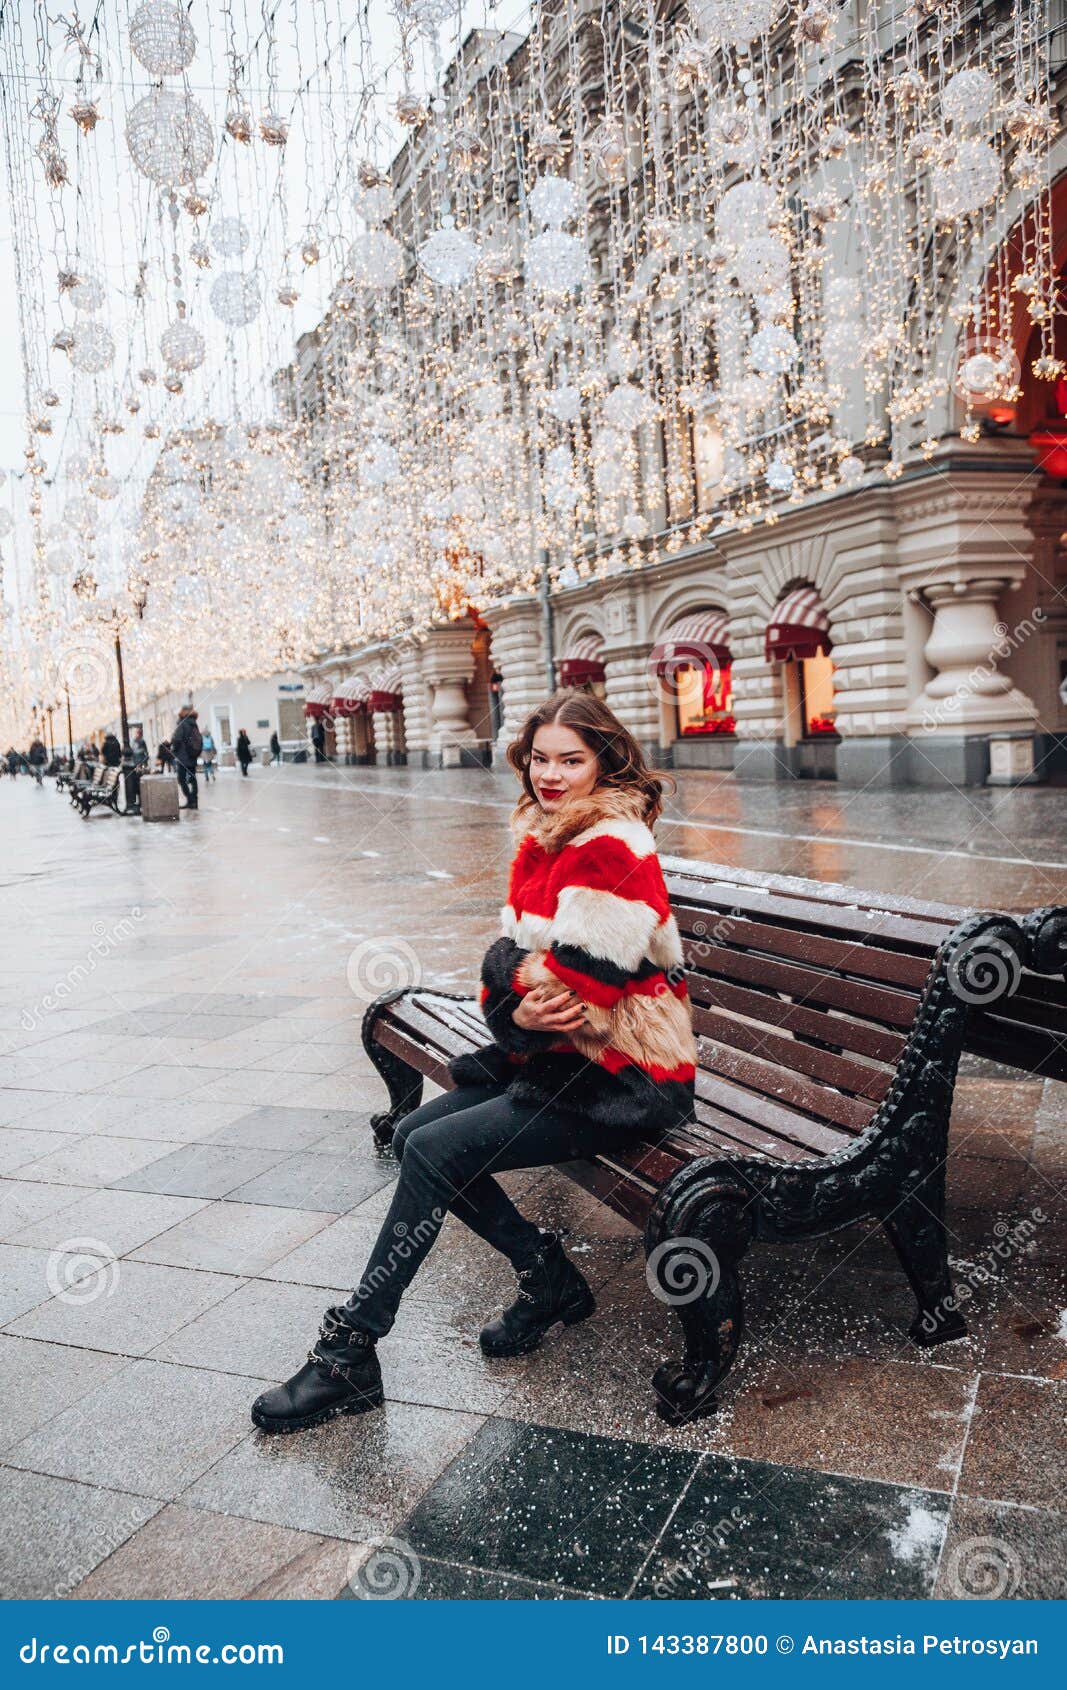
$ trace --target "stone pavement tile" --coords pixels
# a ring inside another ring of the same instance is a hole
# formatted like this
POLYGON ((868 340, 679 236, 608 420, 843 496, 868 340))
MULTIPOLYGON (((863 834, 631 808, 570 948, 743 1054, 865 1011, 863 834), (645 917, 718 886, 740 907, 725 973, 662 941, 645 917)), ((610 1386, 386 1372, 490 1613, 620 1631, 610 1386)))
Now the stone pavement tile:
POLYGON ((350 1060, 349 1053, 341 1046, 302 1042, 293 1044, 262 1046, 256 1060, 257 1067, 268 1072, 283 1072, 306 1075, 328 1076, 345 1067, 350 1060))
POLYGON ((959 1481, 959 1491, 970 1496, 1053 1509, 1062 1508, 1067 1383, 982 1374, 959 1481))
POLYGON ((1 1179, 0 1184, 0 1240, 9 1241, 26 1225, 62 1209, 82 1197, 90 1195, 90 1188, 82 1186, 58 1186, 14 1179, 1 1179))
MULTIPOLYGON (((43 1130, 84 1136, 93 1133, 112 1133, 116 1136, 127 1136, 127 1124, 135 1119, 140 1105, 135 1099, 110 1097, 102 1093, 58 1097, 37 1093, 43 1107, 20 1123, 36 1131, 43 1130)), ((152 1134, 141 1134, 139 1128, 133 1128, 132 1136, 156 1136, 152 1134)), ((180 1141, 177 1134, 174 1141, 180 1141)))
POLYGON ((381 1216, 364 1214, 365 1204, 339 1217, 265 1270, 263 1276, 269 1279, 323 1287, 342 1285, 354 1286, 368 1258, 381 1226, 381 1216))
POLYGON ((15 1173, 29 1162, 36 1160, 45 1154, 70 1142, 72 1135, 56 1131, 37 1131, 21 1127, 0 1130, 0 1176, 15 1173))
MULTIPOLYGON (((152 1100, 114 1099, 109 1102, 129 1105, 131 1113, 110 1129, 112 1137, 135 1136, 178 1144, 190 1144, 204 1140, 224 1125, 246 1113, 246 1106, 238 1103, 219 1103, 201 1102, 190 1099, 166 1100, 152 1100)), ((97 1130, 88 1124, 84 1130, 91 1132, 97 1130)))
POLYGON ((406 1296, 392 1332, 378 1344, 386 1393, 391 1400, 490 1414, 502 1412, 514 1387, 513 1374, 482 1354, 478 1341, 479 1322, 468 1322, 445 1305, 422 1302, 406 1296))
POLYGON ((1033 1149, 1033 1159, 1039 1168, 1050 1173, 1067 1174, 1067 1084, 1048 1079, 1044 1085, 1042 1100, 1037 1113, 1033 1149))
POLYGON ((633 1590, 634 1599, 828 1599, 922 1598, 930 1595, 947 1524, 947 1496, 861 1479, 849 1478, 709 1454, 703 1462, 633 1590))
POLYGON ((692 1476, 697 1459, 691 1455, 610 1439, 524 1425, 510 1420, 491 1419, 394 1533, 417 1553, 602 1595, 623 1596, 638 1574, 692 1476))
POLYGON ((298 1101, 310 1107, 328 1109, 355 1109, 361 1107, 363 1099, 367 1096, 367 1076, 362 1072, 341 1070, 322 1078, 314 1079, 308 1076, 301 1076, 302 1084, 296 1099, 291 1092, 286 1101, 298 1101))
POLYGON ((207 1067, 229 1073, 248 1071, 266 1071, 265 1056, 280 1052, 289 1054, 293 1048, 289 1043, 268 1042, 256 1039, 251 1035, 242 1035, 231 1038, 220 1038, 198 1046, 197 1057, 207 1067))
POLYGON ((225 1018, 251 1016, 255 1018, 270 1018, 299 1011, 308 1001, 304 996, 289 994, 252 993, 225 993, 205 991, 201 992, 183 992, 164 1000, 156 1006, 160 1011, 179 1014, 202 1013, 225 1018))
MULTIPOLYGON (((191 1061, 185 1064, 170 1066, 160 1063, 133 1073, 126 1072, 123 1077, 108 1083, 105 1089, 111 1097, 133 1097, 143 1101, 184 1098, 202 1090, 214 1074, 216 1078, 224 1071, 199 1068, 191 1061)), ((229 1096, 217 1101, 234 1101, 229 1096)))
POLYGON ((133 1362, 8 1450, 5 1459, 11 1465, 170 1501, 249 1433, 248 1405, 267 1384, 199 1368, 172 1367, 151 1358, 133 1362))
POLYGON ((379 1162, 344 1156, 327 1156, 305 1152, 281 1159, 276 1152, 236 1150, 235 1155, 270 1157, 272 1165, 266 1171, 234 1188, 229 1194, 236 1200, 344 1213, 360 1204, 383 1185, 393 1183, 394 1170, 379 1162))
MULTIPOLYGON (((514 1576, 461 1566, 447 1561, 422 1556, 417 1558, 418 1574, 403 1593, 407 1598, 417 1600, 520 1600, 524 1601, 563 1600, 573 1596, 589 1600, 586 1592, 569 1590, 565 1587, 534 1582, 514 1576)), ((350 1580, 340 1591, 340 1599, 355 1600, 360 1599, 350 1580)), ((351 1576, 358 1580, 358 1573, 351 1576)))
POLYGON ((156 1162, 164 1150, 181 1155, 180 1146, 154 1140, 96 1134, 74 1140, 68 1139, 64 1145, 22 1165, 19 1171, 21 1177, 39 1181, 72 1184, 115 1185, 156 1162))
POLYGON ((185 1503, 352 1541, 392 1529, 482 1426, 482 1418, 472 1414, 387 1402, 382 1410, 341 1418, 293 1438, 253 1433, 201 1477, 182 1498, 185 1503))
POLYGON ((309 1149, 330 1138, 331 1147, 326 1154, 344 1154, 352 1150, 370 1150, 368 1133, 363 1140, 353 1140, 343 1145, 332 1144, 332 1136, 339 1127, 350 1132, 351 1117, 343 1112, 294 1107, 280 1107, 267 1105, 258 1107, 223 1126, 211 1135, 210 1142, 281 1150, 290 1153, 309 1149))
POLYGON ((328 1155, 361 1156, 390 1167, 395 1171, 399 1167, 392 1153, 378 1146, 369 1125, 371 1110, 370 1103, 366 1098, 356 1097, 349 1108, 319 1112, 329 1116, 335 1123, 313 1147, 316 1153, 328 1155))
POLYGON ((960 1080, 954 1091, 949 1142, 950 1158, 958 1155, 999 1158, 1029 1157, 1043 1088, 1041 1079, 1015 1079, 1011 1081, 960 1080))
POLYGON ((947 1167, 947 1191, 948 1219, 950 1223, 953 1208, 999 1210, 1012 1206, 1026 1183, 1030 1171, 1027 1163, 1019 1157, 997 1158, 990 1156, 951 1155, 947 1167))
POLYGON ((216 1201, 162 1232, 133 1253, 133 1259, 245 1275, 260 1275, 278 1260, 335 1219, 330 1213, 216 1201))
POLYGON ((347 1299, 347 1290, 251 1280, 224 1300, 207 1309, 188 1324, 162 1338, 151 1350, 153 1358, 193 1366, 202 1365, 232 1374, 282 1381, 301 1365, 317 1335, 324 1307, 347 1299))
POLYGON ((197 1212, 203 1205, 202 1200, 114 1190, 101 1190, 76 1199, 68 1206, 49 1216, 31 1221, 14 1237, 13 1242, 51 1248, 68 1248, 71 1240, 97 1240, 114 1257, 122 1256, 197 1212))
MULTIPOLYGON (((132 1356, 146 1354, 155 1345, 242 1285, 240 1278, 123 1260, 100 1268, 78 1296, 58 1296, 36 1308, 10 1324, 14 1332, 25 1337, 94 1348, 132 1356)), ((48 1259, 45 1252, 25 1250, 19 1254, 48 1259)), ((43 1265, 37 1269, 41 1283, 46 1285, 43 1265)))
MULTIPOLYGON (((1067 1268, 1061 1263, 1021 1264, 1021 1271, 1013 1272, 1014 1262, 1006 1270, 1004 1282, 996 1287, 984 1309, 988 1330, 982 1365, 983 1373, 1006 1373, 1057 1380, 1067 1380, 1067 1268)), ((972 1307, 968 1307, 967 1318, 973 1321, 972 1307)))
POLYGON ((27 1118, 37 1114, 48 1105, 49 1100, 41 1095, 40 1090, 26 1090, 7 1087, 0 1089, 0 1128, 7 1128, 24 1122, 27 1118))
POLYGON ((542 1170, 520 1170, 526 1177, 521 1208, 542 1227, 593 1237, 631 1239, 637 1247, 640 1240, 638 1229, 554 1168, 546 1173, 542 1170))
POLYGON ((108 1599, 227 1600, 281 1598, 330 1599, 344 1581, 352 1551, 349 1543, 177 1504, 164 1508, 71 1592, 73 1599, 108 1599))
POLYGON ((129 1074, 129 1064, 104 1058, 96 1059, 91 1058, 55 1065, 42 1063, 38 1074, 24 1076, 23 1084, 30 1088, 51 1092, 81 1094, 99 1087, 111 1086, 129 1074))
POLYGON ((87 1395, 119 1369, 127 1365, 125 1358, 102 1352, 34 1342, 3 1333, 0 1337, 0 1449, 5 1450, 37 1428, 51 1422, 58 1414, 87 1395))
POLYGON ((7 1469, 2 1474, 5 1530, 0 1535, 0 1586, 6 1599, 55 1599, 63 1596, 158 1511, 158 1501, 38 1474, 7 1469))
POLYGON ((197 1081, 195 1074, 191 1076, 190 1092, 195 1098, 221 1102, 243 1102, 247 1108, 272 1103, 281 1104, 304 1100, 304 1090, 308 1082, 307 1076, 260 1072, 255 1069, 235 1069, 228 1073, 221 1070, 212 1070, 213 1078, 205 1072, 203 1084, 197 1081))
POLYGON ((3 1243, 0 1247, 0 1324, 5 1325, 51 1299, 60 1288, 70 1287, 90 1278, 96 1269, 96 1263, 81 1253, 71 1254, 3 1243))
MULTIPOLYGON (((145 1164, 134 1174, 114 1182, 119 1188, 207 1198, 223 1198, 254 1176, 263 1174, 283 1160, 280 1152, 199 1143, 173 1149, 169 1154, 145 1164)), ((157 1143, 157 1152, 163 1147, 157 1143)))
POLYGON ((1063 1514, 987 1502, 962 1495, 953 1500, 949 1529, 933 1596, 943 1599, 986 1600, 1009 1599, 1047 1601, 1063 1601, 1067 1596, 1067 1521, 1063 1514))

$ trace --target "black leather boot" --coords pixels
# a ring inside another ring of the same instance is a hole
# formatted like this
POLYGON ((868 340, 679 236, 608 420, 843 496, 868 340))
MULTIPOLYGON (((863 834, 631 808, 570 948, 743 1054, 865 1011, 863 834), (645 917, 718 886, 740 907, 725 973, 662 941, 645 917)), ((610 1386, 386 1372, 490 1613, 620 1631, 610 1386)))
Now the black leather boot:
POLYGON ((541 1247, 526 1265, 518 1269, 519 1289, 517 1300, 481 1331, 480 1342, 483 1352, 491 1356, 512 1356, 526 1353, 539 1346, 548 1330, 558 1321, 571 1326, 595 1312, 595 1300, 586 1280, 567 1258, 557 1235, 552 1232, 541 1232, 541 1247))
POLYGON ((380 1367, 373 1337, 347 1326, 336 1309, 328 1309, 323 1317, 319 1339, 308 1355, 307 1361, 291 1379, 256 1398, 250 1414, 254 1425, 270 1433, 290 1433, 322 1424, 339 1415, 364 1412, 381 1406, 384 1400, 380 1367))

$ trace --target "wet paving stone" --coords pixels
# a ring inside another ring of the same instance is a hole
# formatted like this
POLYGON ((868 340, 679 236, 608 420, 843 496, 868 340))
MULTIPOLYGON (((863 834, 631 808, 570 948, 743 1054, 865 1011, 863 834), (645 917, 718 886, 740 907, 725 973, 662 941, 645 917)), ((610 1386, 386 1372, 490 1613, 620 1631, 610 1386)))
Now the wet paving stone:
POLYGON ((316 1147, 324 1154, 342 1154, 368 1148, 369 1133, 357 1139, 353 1131, 352 1116, 342 1111, 270 1106, 259 1107, 224 1126, 212 1135, 209 1142, 281 1150, 291 1154, 316 1147), (339 1145, 337 1141, 339 1135, 347 1135, 339 1145))
MULTIPOLYGON (((23 1337, 100 1349, 131 1356, 141 1355, 242 1285, 241 1278, 130 1261, 110 1262, 93 1272, 91 1253, 73 1258, 78 1267, 69 1271, 80 1273, 84 1263, 84 1287, 80 1294, 52 1295, 45 1252, 26 1250, 24 1256, 39 1258, 34 1268, 50 1300, 38 1299, 31 1312, 10 1323, 10 1329, 23 1337)), ((62 1266, 61 1261, 52 1270, 53 1283, 62 1266)))
POLYGON ((952 1600, 1024 1600, 1063 1601, 1067 1595, 1067 1524, 1061 1514, 958 1496, 954 1501, 935 1591, 936 1598, 952 1600))
POLYGON ((395 1174, 388 1166, 367 1156, 327 1156, 314 1153, 302 1153, 282 1158, 271 1152, 245 1152, 272 1157, 271 1167, 228 1192, 235 1200, 343 1213, 357 1206, 384 1185, 391 1184, 395 1174))
POLYGON ((631 1594, 638 1599, 832 1598, 923 1597, 931 1593, 948 1520, 948 1499, 943 1495, 757 1462, 740 1462, 709 1454, 683 1498, 631 1594))
POLYGON ((127 1364, 126 1359, 113 1354, 22 1339, 9 1334, 0 1334, 0 1453, 7 1450, 33 1430, 49 1424, 70 1405, 91 1394, 103 1382, 127 1364))
POLYGON ((237 1146, 221 1146, 202 1143, 174 1150, 147 1163, 134 1174, 114 1182, 120 1189, 211 1199, 225 1197, 256 1176, 262 1174, 284 1160, 285 1153, 237 1146))
POLYGON ((603 1595, 623 1596, 636 1578, 694 1470, 696 1459, 676 1452, 493 1419, 424 1498, 398 1534, 419 1553, 603 1595))
MULTIPOLYGON (((514 1576, 490 1572, 421 1556, 400 1562, 404 1570, 399 1576, 404 1585, 402 1593, 405 1598, 415 1600, 512 1600, 531 1601, 588 1598, 588 1593, 540 1583, 514 1576)), ((367 1584, 373 1592, 374 1562, 369 1571, 361 1576, 356 1569, 339 1592, 339 1600, 363 1600, 367 1584)))
POLYGON ((332 1214, 222 1201, 196 1207, 186 1218, 152 1236, 152 1240, 133 1252, 134 1259, 240 1275, 259 1275, 334 1219, 332 1214))
POLYGON ((960 1491, 973 1496, 1062 1510, 1062 1487, 1067 1435, 1067 1383, 1000 1375, 982 1376, 959 1482, 960 1491))
POLYGON ((2 1472, 5 1530, 0 1536, 0 1586, 6 1599, 54 1599, 65 1596, 91 1569, 128 1538, 158 1510, 159 1503, 146 1498, 31 1472, 18 1472, 6 1467, 2 1472))

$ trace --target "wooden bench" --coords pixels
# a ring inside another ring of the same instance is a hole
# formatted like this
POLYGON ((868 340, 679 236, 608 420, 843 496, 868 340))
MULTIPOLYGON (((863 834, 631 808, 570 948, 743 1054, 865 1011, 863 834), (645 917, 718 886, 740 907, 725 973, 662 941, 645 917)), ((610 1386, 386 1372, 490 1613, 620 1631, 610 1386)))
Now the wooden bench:
POLYGON ((88 818, 93 807, 106 806, 119 813, 119 803, 121 768, 117 766, 99 765, 91 781, 78 783, 71 790, 72 803, 81 810, 83 817, 88 818))
MULTIPOLYGON (((649 1287, 675 1310, 684 1332, 684 1358, 661 1367, 652 1379, 660 1413, 674 1423, 710 1411, 743 1336, 738 1264, 753 1239, 783 1241, 823 1234, 868 1217, 882 1221, 918 1300, 910 1337, 924 1347, 964 1336, 966 1329, 952 1295, 943 1218, 948 1125, 958 1061, 965 1050, 1035 1075, 1067 1079, 1067 909, 1050 907, 1023 917, 961 910, 837 885, 664 858, 668 889, 681 932, 699 1050, 696 1123, 625 1152, 567 1164, 561 1170, 644 1230, 649 1287)), ((362 1041, 389 1089, 390 1108, 371 1120, 380 1143, 421 1099, 424 1076, 450 1088, 449 1059, 488 1041, 477 1003, 454 993, 419 988, 386 993, 367 1008, 362 1041)))

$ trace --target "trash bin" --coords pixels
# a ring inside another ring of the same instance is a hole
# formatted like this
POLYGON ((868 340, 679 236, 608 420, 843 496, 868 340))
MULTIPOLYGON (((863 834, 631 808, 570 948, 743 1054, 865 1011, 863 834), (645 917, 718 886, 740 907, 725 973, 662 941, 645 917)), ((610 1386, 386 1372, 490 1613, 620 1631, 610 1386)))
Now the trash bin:
POLYGON ((178 782, 174 776, 160 775, 143 775, 140 781, 140 802, 142 818, 146 821, 179 821, 178 782))

